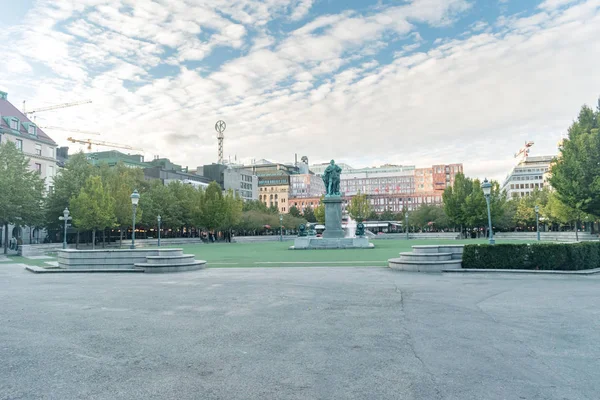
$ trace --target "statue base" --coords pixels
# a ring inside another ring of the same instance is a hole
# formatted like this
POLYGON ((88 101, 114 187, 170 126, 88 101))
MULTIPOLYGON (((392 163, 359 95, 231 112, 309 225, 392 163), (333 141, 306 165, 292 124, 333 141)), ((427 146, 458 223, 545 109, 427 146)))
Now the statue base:
POLYGON ((323 201, 325 205, 325 230, 323 233, 323 238, 345 238, 345 232, 342 228, 342 197, 338 195, 330 195, 325 197, 323 201))
POLYGON ((330 249, 367 249, 374 248, 374 244, 370 243, 368 237, 340 238, 328 238, 324 237, 320 238, 316 237, 297 237, 294 242, 294 246, 289 247, 290 250, 307 250, 330 249))

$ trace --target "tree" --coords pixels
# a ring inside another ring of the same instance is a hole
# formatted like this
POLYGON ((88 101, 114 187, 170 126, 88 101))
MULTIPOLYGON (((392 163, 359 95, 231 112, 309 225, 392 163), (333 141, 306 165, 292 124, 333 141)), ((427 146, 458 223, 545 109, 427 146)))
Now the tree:
POLYGON ((301 213, 299 209, 294 205, 289 208, 289 214, 294 217, 299 218, 301 217, 301 213))
POLYGON ((313 210, 311 206, 307 206, 304 210, 303 214, 304 220, 305 218, 307 222, 312 223, 316 223, 317 221, 314 210, 313 210))
POLYGON ((141 221, 146 226, 155 226, 157 216, 160 215, 162 220, 161 225, 166 228, 176 229, 182 225, 181 209, 173 192, 168 187, 163 185, 159 180, 152 181, 147 191, 140 196, 139 207, 144 210, 141 221))
POLYGON ((70 156, 64 168, 60 169, 54 179, 54 191, 47 196, 45 209, 46 217, 45 226, 49 229, 55 229, 60 228, 61 223, 58 218, 63 215, 63 210, 68 207, 71 199, 77 196, 89 177, 98 173, 98 168, 93 166, 88 162, 87 157, 83 152, 79 152, 70 156))
POLYGON ((360 192, 354 196, 353 196, 348 207, 348 212, 353 219, 357 221, 362 221, 369 217, 371 213, 371 206, 368 199, 366 194, 361 194, 360 192))
POLYGON ((568 138, 564 140, 561 146, 561 154, 551 168, 551 174, 550 183, 555 190, 560 201, 566 205, 583 213, 591 214, 597 217, 600 216, 600 164, 597 160, 600 160, 600 101, 599 99, 597 110, 593 110, 587 106, 583 106, 576 121, 570 127, 568 131, 568 138))
POLYGON ((440 229, 445 229, 450 225, 449 220, 441 206, 424 204, 409 214, 409 225, 418 226, 423 230, 440 229))
MULTIPOLYGON (((119 246, 122 246, 123 233, 123 229, 131 225, 133 216, 133 209, 131 203, 131 195, 134 190, 138 189, 139 184, 143 179, 143 170, 128 168, 121 162, 114 167, 101 168, 101 175, 103 178, 103 185, 110 194, 113 200, 114 205, 115 223, 119 230, 120 235, 119 246)), ((143 222, 143 209, 141 205, 137 208, 136 215, 136 219, 143 222)))
POLYGON ((71 213, 73 216, 73 221, 76 226, 88 230, 92 230, 92 245, 95 249, 95 240, 96 230, 112 226, 115 224, 114 201, 109 192, 105 189, 100 176, 90 176, 86 181, 85 185, 77 196, 71 199, 70 203, 71 213))
POLYGON ((396 215, 392 210, 388 208, 384 212, 379 215, 379 220, 384 221, 392 221, 396 220, 396 215))
POLYGON ((252 211, 267 212, 268 210, 267 206, 262 201, 258 200, 251 200, 243 203, 243 210, 244 212, 248 211, 252 211))
POLYGON ((471 179, 465 177, 463 173, 456 173, 455 180, 453 185, 445 189, 442 195, 444 207, 444 210, 449 219, 450 223, 460 226, 462 231, 462 227, 467 225, 467 216, 464 211, 464 207, 467 197, 473 192, 473 183, 471 179))
POLYGON ((325 222, 325 210, 324 199, 324 195, 322 195, 320 199, 319 205, 318 205, 314 211, 314 216, 316 220, 319 224, 324 224, 325 222))
POLYGON ((0 228, 4 226, 4 254, 7 254, 8 242, 8 224, 14 224, 35 225, 40 223, 44 188, 44 183, 37 172, 29 169, 29 159, 17 148, 13 142, 8 142, 0 145, 0 228))
POLYGON ((201 225, 209 230, 213 230, 220 227, 224 218, 225 208, 221 188, 219 184, 213 181, 209 184, 204 193, 204 199, 202 203, 202 212, 201 225))
POLYGON ((228 190, 226 194, 223 198, 223 219, 221 223, 221 228, 225 229, 230 237, 232 228, 240 223, 242 218, 243 200, 238 196, 234 194, 233 190, 228 190))

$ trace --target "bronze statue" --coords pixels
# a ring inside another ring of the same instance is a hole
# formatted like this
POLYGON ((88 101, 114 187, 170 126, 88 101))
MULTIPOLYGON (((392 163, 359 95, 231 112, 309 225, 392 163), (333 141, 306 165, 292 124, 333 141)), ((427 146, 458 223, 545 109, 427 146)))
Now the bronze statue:
POLYGON ((330 164, 325 170, 322 178, 325 184, 326 190, 326 196, 340 196, 340 177, 342 169, 337 165, 336 165, 334 160, 331 160, 330 164))

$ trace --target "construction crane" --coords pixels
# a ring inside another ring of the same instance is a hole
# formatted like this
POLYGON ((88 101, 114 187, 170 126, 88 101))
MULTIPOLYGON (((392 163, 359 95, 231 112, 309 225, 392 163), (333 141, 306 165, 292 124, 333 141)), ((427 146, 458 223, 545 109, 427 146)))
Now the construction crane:
POLYGON ((520 162, 524 161, 529 154, 530 148, 534 145, 534 141, 526 141, 524 145, 514 156, 514 158, 519 158, 520 162))
POLYGON ((23 114, 28 117, 33 114, 39 112, 47 111, 64 108, 71 107, 79 105, 92 103, 92 100, 84 100, 82 101, 81 101, 66 103, 35 109, 30 111, 26 111, 26 103, 27 102, 23 101, 23 114))
POLYGON ((40 126, 41 129, 49 129, 66 131, 71 132, 80 133, 88 135, 100 135, 100 133, 99 132, 87 131, 83 130, 66 128, 53 126, 40 126))
POLYGON ((93 145, 101 146, 106 147, 126 149, 130 150, 143 151, 142 149, 131 147, 131 146, 114 143, 103 141, 93 141, 90 139, 77 139, 70 137, 66 139, 72 143, 76 143, 86 145, 88 150, 91 150, 93 145))

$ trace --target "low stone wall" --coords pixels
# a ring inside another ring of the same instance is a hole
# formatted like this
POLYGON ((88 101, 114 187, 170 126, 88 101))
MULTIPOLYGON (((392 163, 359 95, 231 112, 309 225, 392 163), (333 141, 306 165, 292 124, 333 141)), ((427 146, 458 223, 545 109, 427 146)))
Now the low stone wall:
POLYGON ((399 258, 393 258, 388 260, 388 264, 389 268, 402 271, 423 272, 441 272, 445 270, 452 270, 461 269, 462 256, 464 245, 416 245, 412 247, 412 252, 401 252, 399 258))
MULTIPOLYGON (((232 238, 232 242, 237 243, 245 243, 266 242, 280 241, 280 235, 269 235, 267 236, 237 236, 232 238)), ((283 241, 294 241, 297 236, 295 235, 283 235, 283 241)))
POLYGON ((175 256, 179 256, 183 255, 182 249, 173 248, 169 249, 163 248, 147 249, 112 249, 90 250, 61 249, 57 252, 59 267, 71 269, 133 269, 135 263, 145 263, 148 256, 164 256, 168 255, 175 256))
MULTIPOLYGON (((599 239, 597 235, 593 235, 588 232, 579 232, 576 236, 576 232, 540 232, 540 237, 541 241, 565 242, 588 241, 598 241, 599 239)), ((537 240, 537 232, 499 232, 494 235, 495 239, 502 240, 522 240, 533 241, 537 240)))
MULTIPOLYGON (((58 250, 62 250, 62 243, 48 243, 44 244, 40 244, 24 245, 19 246, 18 254, 25 257, 36 256, 41 256, 58 251, 58 250)), ((74 247, 74 245, 69 245, 70 249, 74 247)))
MULTIPOLYGON (((433 232, 431 233, 409 233, 409 239, 412 240, 455 240, 460 238, 460 232, 433 232)), ((406 239, 406 233, 386 233, 388 234, 376 235, 370 239, 376 239, 380 240, 391 239, 397 240, 400 239, 406 239)))

